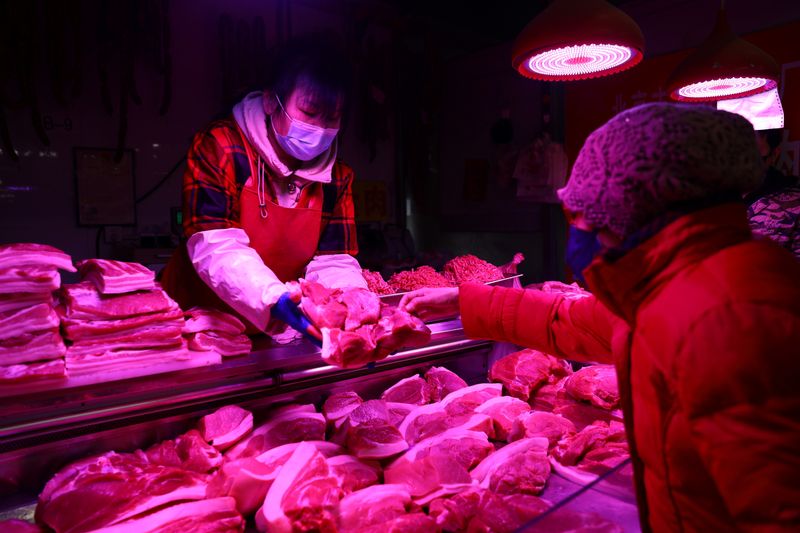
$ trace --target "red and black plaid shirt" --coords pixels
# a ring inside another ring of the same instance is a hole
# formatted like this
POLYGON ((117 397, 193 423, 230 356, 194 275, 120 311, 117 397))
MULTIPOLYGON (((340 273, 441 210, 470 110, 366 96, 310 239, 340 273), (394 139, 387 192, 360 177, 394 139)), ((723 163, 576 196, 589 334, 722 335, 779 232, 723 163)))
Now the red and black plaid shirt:
MULTIPOLYGON (((183 178, 183 231, 186 238, 199 231, 229 228, 240 228, 240 194, 251 173, 251 168, 241 135, 232 118, 212 122, 207 129, 195 135, 187 157, 187 169, 183 178)), ((357 254, 358 250, 352 193, 353 170, 339 160, 333 165, 331 182, 323 185, 323 199, 321 229, 318 246, 318 254, 357 254)), ((266 170, 267 190, 273 202, 277 202, 272 184, 273 177, 268 166, 266 170)))

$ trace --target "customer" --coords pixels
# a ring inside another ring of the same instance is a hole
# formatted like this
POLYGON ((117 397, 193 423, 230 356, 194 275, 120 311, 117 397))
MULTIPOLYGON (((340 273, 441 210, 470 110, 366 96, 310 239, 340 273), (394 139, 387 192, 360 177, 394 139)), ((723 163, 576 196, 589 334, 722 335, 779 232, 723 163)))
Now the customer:
POLYGON ((800 523, 800 263, 773 242, 753 240, 740 194, 756 187, 764 171, 750 124, 739 116, 702 107, 658 103, 640 106, 622 113, 590 135, 578 157, 567 185, 558 195, 574 217, 568 259, 575 272, 581 273, 595 296, 575 300, 536 291, 467 284, 458 289, 425 289, 406 295, 400 306, 423 317, 460 310, 465 331, 471 337, 508 341, 572 359, 612 362, 616 365, 633 462, 642 528, 654 531, 799 531, 800 523))

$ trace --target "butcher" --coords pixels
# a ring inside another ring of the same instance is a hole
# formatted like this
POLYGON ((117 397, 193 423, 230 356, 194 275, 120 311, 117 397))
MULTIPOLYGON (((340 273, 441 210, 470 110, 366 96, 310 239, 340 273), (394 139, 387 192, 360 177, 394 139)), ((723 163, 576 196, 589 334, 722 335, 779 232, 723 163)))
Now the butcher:
POLYGON ((656 103, 625 110, 590 135, 576 159, 569 182, 558 194, 572 219, 566 258, 575 275, 589 287, 594 296, 570 300, 559 294, 467 284, 458 289, 423 289, 405 295, 399 306, 424 317, 460 312, 468 336, 511 342, 570 359, 616 364, 627 435, 632 455, 642 531, 800 531, 800 283, 800 266, 790 252, 770 241, 753 239, 740 194, 759 184, 763 170, 751 125, 738 115, 699 106, 656 103))
POLYGON ((275 62, 264 90, 250 93, 234 106, 230 116, 213 122, 195 136, 189 150, 183 182, 183 228, 185 241, 173 254, 160 279, 165 289, 185 310, 199 304, 237 313, 247 321, 250 333, 262 331, 284 340, 293 338, 294 331, 286 332, 286 323, 301 331, 319 335, 295 306, 298 294, 288 289, 286 283, 304 277, 332 288, 351 286, 367 288, 355 256, 358 252, 351 186, 354 178, 352 169, 337 158, 339 130, 347 108, 350 84, 350 68, 343 53, 331 37, 317 35, 293 40, 275 62))

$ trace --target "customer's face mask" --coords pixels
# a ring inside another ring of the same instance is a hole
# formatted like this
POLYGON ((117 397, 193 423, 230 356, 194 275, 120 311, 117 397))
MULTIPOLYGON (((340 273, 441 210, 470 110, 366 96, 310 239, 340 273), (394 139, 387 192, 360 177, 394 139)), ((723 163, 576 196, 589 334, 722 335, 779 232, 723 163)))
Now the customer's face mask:
POLYGON ((282 136, 275 128, 274 123, 271 119, 272 128, 278 143, 287 154, 301 161, 308 161, 315 158, 327 150, 331 145, 338 132, 338 128, 325 128, 309 124, 293 118, 288 114, 280 101, 276 96, 279 105, 289 122, 289 127, 286 134, 282 136))
POLYGON ((570 268, 575 278, 583 284, 585 284, 583 273, 604 246, 599 242, 597 230, 591 231, 583 230, 571 225, 566 250, 566 263, 570 268))

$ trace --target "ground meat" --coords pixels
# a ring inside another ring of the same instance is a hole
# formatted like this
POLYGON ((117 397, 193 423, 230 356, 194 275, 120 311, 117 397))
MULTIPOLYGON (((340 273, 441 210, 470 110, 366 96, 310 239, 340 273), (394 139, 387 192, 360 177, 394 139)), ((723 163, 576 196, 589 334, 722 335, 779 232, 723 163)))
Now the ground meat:
POLYGON ((404 292, 416 290, 421 288, 438 287, 450 287, 454 284, 430 266, 422 266, 414 270, 399 272, 392 275, 388 282, 394 290, 398 292, 404 292))
POLYGON ((502 271, 497 267, 473 255, 463 255, 455 258, 447 262, 444 266, 444 276, 459 285, 466 282, 475 282, 484 283, 501 279, 504 277, 502 271))
POLYGON ((393 294, 395 292, 392 288, 383 278, 379 272, 375 272, 365 269, 362 270, 362 275, 367 283, 369 290, 379 295, 393 294))

